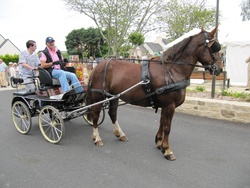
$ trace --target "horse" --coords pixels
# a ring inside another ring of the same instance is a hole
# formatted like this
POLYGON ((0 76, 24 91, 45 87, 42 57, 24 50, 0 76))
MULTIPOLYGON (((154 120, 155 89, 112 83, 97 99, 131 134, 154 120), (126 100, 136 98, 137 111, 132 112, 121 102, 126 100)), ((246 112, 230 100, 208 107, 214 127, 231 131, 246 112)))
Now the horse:
POLYGON ((98 123, 99 114, 104 104, 98 102, 122 93, 119 97, 109 101, 108 113, 114 126, 114 134, 122 141, 127 141, 128 139, 118 123, 117 116, 117 111, 119 104, 119 99, 127 103, 144 107, 152 107, 156 109, 161 108, 161 113, 159 129, 155 137, 155 143, 157 147, 163 154, 166 159, 171 160, 175 160, 176 158, 170 147, 169 140, 172 119, 174 115, 175 108, 181 105, 185 100, 186 88, 189 84, 189 79, 195 66, 200 62, 204 68, 210 71, 210 74, 219 75, 223 66, 219 51, 221 47, 215 36, 217 30, 217 26, 210 32, 205 31, 203 27, 199 33, 189 37, 174 45, 164 52, 161 58, 153 58, 147 62, 148 70, 145 68, 144 63, 140 64, 132 63, 125 60, 107 59, 98 64, 92 72, 89 79, 88 89, 86 95, 86 105, 97 103, 97 105, 92 105, 89 111, 88 117, 93 123, 93 131, 92 138, 97 146, 103 146, 104 144, 100 136, 98 129, 98 123), (143 78, 146 83, 137 85, 143 78), (131 87, 133 89, 127 89, 131 87))

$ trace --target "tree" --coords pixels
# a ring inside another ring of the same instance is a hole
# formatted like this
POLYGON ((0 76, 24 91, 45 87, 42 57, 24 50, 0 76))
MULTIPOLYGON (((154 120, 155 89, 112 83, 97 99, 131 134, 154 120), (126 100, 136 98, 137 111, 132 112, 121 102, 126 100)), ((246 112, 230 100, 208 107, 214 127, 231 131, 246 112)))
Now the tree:
POLYGON ((145 39, 143 35, 142 34, 138 32, 133 32, 135 33, 131 33, 128 38, 129 42, 132 43, 133 47, 133 49, 134 51, 136 47, 141 45, 143 44, 145 39))
POLYGON ((173 0, 168 2, 166 7, 164 7, 163 11, 158 13, 158 22, 160 26, 161 24, 161 29, 164 29, 170 41, 172 41, 183 35, 185 33, 193 29, 193 28, 202 27, 210 28, 208 27, 214 26, 215 20, 215 16, 216 12, 215 8, 210 8, 210 9, 205 7, 206 0, 195 0, 195 2, 191 0, 173 0))
POLYGON ((241 14, 242 18, 242 21, 250 20, 250 0, 244 0, 241 5, 241 10, 242 10, 241 14))
POLYGON ((93 56, 95 58, 97 56, 101 56, 102 54, 101 48, 104 44, 105 43, 103 38, 100 33, 98 29, 90 27, 91 28, 85 29, 83 28, 71 31, 66 37, 65 45, 70 56, 71 55, 79 55, 80 59, 81 57, 82 59, 83 53, 87 54, 88 58, 89 56, 93 56))
POLYGON ((125 43, 129 33, 133 32, 131 31, 138 32, 144 34, 155 29, 154 24, 153 26, 154 20, 153 15, 161 9, 164 2, 164 0, 101 0, 64 0, 69 8, 84 14, 93 20, 100 31, 103 37, 107 42, 110 48, 111 52, 109 50, 109 55, 119 56, 119 48, 125 43), (105 35, 103 32, 105 29, 107 32, 105 35))
POLYGON ((122 47, 121 45, 120 51, 120 55, 124 56, 122 57, 124 58, 128 58, 129 56, 129 51, 131 48, 131 46, 129 45, 123 45, 122 47))

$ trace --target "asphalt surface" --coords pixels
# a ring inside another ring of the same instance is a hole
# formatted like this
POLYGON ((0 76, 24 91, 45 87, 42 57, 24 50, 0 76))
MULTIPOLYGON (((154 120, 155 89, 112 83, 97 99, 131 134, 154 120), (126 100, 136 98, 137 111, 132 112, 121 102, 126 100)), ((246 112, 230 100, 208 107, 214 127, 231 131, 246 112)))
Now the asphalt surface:
POLYGON ((114 136, 110 119, 107 117, 99 129, 100 135, 104 142, 104 147, 96 147, 91 139, 92 127, 88 126, 81 117, 66 122, 66 133, 60 144, 49 144, 43 137, 39 130, 37 117, 33 117, 33 127, 28 135, 23 135, 17 132, 12 122, 11 115, 11 107, 12 91, 0 91, 0 98, 1 103, 0 108, 0 188, 58 188, 101 188, 129 187, 158 188, 166 187, 187 188, 250 188, 250 124, 244 124, 217 120, 178 113, 174 116, 170 138, 170 145, 177 159, 173 161, 166 160, 161 152, 155 147, 154 138, 158 128, 160 113, 155 114, 152 109, 136 107, 128 105, 119 108, 118 115, 120 125, 129 139, 129 142, 121 142, 114 136))

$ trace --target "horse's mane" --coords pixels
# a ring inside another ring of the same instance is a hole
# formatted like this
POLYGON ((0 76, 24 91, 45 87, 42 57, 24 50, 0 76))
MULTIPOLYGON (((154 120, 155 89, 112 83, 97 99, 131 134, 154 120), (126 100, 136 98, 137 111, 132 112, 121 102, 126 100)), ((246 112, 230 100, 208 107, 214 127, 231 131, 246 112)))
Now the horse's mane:
POLYGON ((180 42, 176 44, 168 49, 163 53, 163 58, 164 62, 171 62, 169 61, 173 62, 177 60, 180 56, 185 48, 186 48, 188 44, 191 40, 194 37, 200 34, 202 31, 201 32, 197 34, 184 39, 180 42))

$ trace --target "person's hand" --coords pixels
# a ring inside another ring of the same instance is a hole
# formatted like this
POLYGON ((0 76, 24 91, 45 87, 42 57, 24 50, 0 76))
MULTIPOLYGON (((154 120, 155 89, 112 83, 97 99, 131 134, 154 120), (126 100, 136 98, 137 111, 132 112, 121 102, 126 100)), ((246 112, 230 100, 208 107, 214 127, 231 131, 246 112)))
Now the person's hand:
POLYGON ((53 66, 56 65, 60 64, 60 61, 55 61, 54 63, 53 61, 53 66))
POLYGON ((64 62, 60 61, 62 62, 59 62, 61 68, 63 69, 64 65, 65 67, 64 62))
POLYGON ((38 70, 38 68, 37 67, 33 67, 32 70, 38 70))

